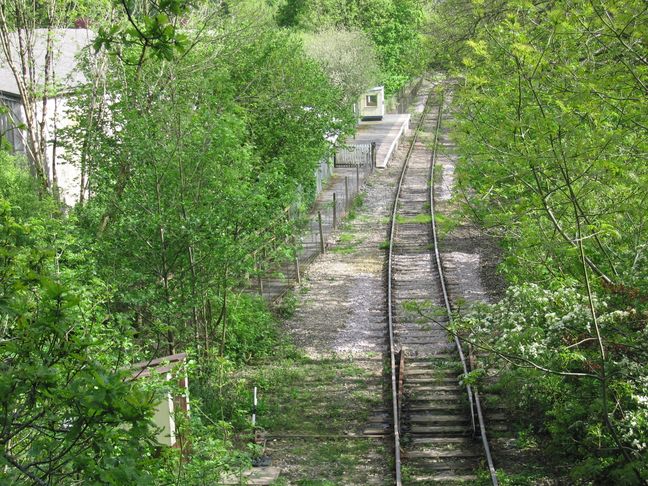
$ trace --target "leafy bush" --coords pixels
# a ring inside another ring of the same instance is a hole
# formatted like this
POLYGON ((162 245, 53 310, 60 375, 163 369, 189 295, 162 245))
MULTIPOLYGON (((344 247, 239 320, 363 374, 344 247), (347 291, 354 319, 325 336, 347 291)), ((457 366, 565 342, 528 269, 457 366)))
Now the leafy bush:
POLYGON ((12 206, 0 197, 0 413, 2 451, 0 461, 11 484, 63 484, 75 477, 89 483, 121 484, 128 483, 148 484, 151 479, 148 468, 155 445, 151 424, 152 410, 151 395, 125 379, 125 373, 120 371, 129 342, 128 332, 106 312, 107 288, 95 279, 87 287, 77 280, 78 275, 68 269, 62 269, 56 246, 50 247, 34 216, 29 224, 14 216, 12 206))
POLYGON ((638 484, 637 470, 644 478, 648 471, 648 450, 645 439, 648 435, 648 403, 645 398, 648 391, 647 368, 648 358, 645 348, 635 345, 648 339, 645 317, 632 313, 610 309, 607 302, 599 299, 595 302, 606 356, 603 362, 587 299, 573 285, 551 290, 532 284, 510 287, 504 298, 497 304, 478 306, 460 319, 457 325, 477 347, 487 352, 483 355, 485 365, 500 370, 501 378, 498 384, 507 403, 512 405, 523 423, 529 422, 553 454, 574 462, 573 479, 592 479, 612 481, 616 484, 638 484), (626 448, 631 462, 621 453, 620 446, 626 448))
POLYGON ((265 301, 258 297, 242 294, 237 296, 230 305, 228 336, 225 346, 225 355, 231 360, 239 363, 248 362, 271 356, 277 353, 281 341, 275 318, 269 310, 265 301))
POLYGON ((358 97, 369 87, 377 84, 380 74, 380 70, 374 46, 369 38, 362 31, 330 28, 312 33, 303 33, 305 52, 320 63, 334 85, 339 87, 344 92, 344 100, 346 104, 354 103, 358 97))

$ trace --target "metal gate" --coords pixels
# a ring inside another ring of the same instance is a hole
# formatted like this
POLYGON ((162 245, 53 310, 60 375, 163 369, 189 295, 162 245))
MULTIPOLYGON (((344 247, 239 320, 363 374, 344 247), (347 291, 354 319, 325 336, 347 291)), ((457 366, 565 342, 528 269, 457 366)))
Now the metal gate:
POLYGON ((334 167, 338 168, 362 166, 369 165, 373 166, 375 161, 375 142, 370 143, 351 145, 337 150, 334 157, 334 167))

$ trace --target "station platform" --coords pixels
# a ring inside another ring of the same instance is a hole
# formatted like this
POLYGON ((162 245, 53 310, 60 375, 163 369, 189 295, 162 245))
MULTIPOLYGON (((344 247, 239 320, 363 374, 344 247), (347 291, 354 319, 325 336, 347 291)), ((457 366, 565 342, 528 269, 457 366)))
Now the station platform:
POLYGON ((382 120, 376 121, 361 121, 358 126, 356 136, 346 141, 348 145, 376 142, 376 168, 385 168, 389 164, 390 160, 402 138, 406 134, 409 129, 410 123, 410 114, 385 114, 382 120))

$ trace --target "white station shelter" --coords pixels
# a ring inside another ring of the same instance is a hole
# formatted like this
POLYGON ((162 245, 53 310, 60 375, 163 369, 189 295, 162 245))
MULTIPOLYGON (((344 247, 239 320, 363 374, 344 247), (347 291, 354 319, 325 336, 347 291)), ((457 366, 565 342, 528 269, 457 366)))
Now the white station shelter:
POLYGON ((362 121, 369 121, 373 120, 378 121, 382 120, 385 114, 385 99, 384 86, 379 86, 367 90, 360 98, 358 102, 359 112, 362 121))

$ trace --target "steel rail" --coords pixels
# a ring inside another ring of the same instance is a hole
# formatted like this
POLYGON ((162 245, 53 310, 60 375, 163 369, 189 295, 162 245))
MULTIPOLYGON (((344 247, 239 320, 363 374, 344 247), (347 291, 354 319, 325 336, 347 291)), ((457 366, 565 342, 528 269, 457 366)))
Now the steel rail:
POLYGON ((387 299, 389 344, 390 350, 393 426, 395 469, 395 482, 396 486, 402 486, 400 446, 400 422, 398 388, 397 385, 398 379, 396 369, 396 351, 394 341, 393 310, 392 295, 392 272, 394 231, 396 224, 396 219, 399 199, 405 174, 419 134, 423 125, 425 119, 430 110, 430 101, 433 93, 429 92, 425 106, 417 123, 412 139, 411 143, 406 154, 397 185, 393 201, 391 220, 389 228, 389 241, 387 271, 387 299))
MULTIPOLYGON (((445 306, 448 318, 449 324, 452 324, 453 320, 452 310, 443 271, 440 251, 438 243, 438 235, 435 214, 435 192, 434 173, 437 161, 439 136, 444 100, 442 95, 437 116, 431 162, 430 167, 430 182, 429 201, 433 241, 436 263, 445 306)), ((475 414, 476 414, 483 446, 492 483, 495 486, 499 485, 486 433, 485 423, 477 389, 468 385, 466 386, 470 405, 471 417, 473 432, 476 433, 476 427, 475 414)), ((453 334, 455 342, 461 361, 464 375, 468 375, 468 365, 462 347, 461 342, 457 334, 453 334)))

